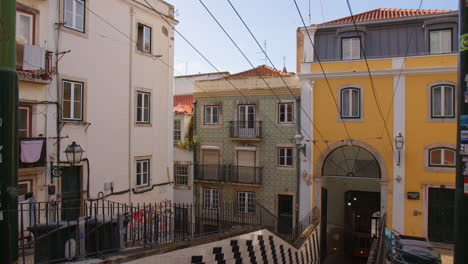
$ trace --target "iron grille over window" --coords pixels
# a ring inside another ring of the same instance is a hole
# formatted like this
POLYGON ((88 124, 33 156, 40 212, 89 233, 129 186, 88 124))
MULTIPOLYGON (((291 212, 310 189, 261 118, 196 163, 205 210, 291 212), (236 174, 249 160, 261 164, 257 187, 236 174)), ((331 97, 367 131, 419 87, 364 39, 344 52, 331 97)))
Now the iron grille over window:
POLYGON ((374 156, 367 150, 358 146, 343 146, 332 151, 325 160, 322 173, 323 176, 338 176, 353 177, 376 178, 380 178, 381 176, 380 168, 378 163, 374 156))
POLYGON ((174 168, 175 174, 175 184, 178 185, 188 185, 189 166, 189 165, 176 164, 174 166, 176 167, 174 168))

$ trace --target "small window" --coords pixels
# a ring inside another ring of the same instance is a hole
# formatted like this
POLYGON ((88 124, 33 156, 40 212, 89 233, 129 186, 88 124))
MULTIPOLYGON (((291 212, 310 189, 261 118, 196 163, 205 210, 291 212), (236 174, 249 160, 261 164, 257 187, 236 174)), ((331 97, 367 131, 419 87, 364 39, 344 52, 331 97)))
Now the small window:
POLYGON ((293 165, 293 148, 278 148, 278 167, 292 167, 293 165))
POLYGON ((136 186, 139 187, 144 186, 148 186, 150 182, 150 162, 149 158, 144 160, 137 160, 136 163, 136 186))
POLYGON ((292 103, 279 103, 278 107, 279 109, 278 123, 283 124, 293 123, 294 121, 294 103, 290 102, 292 103))
POLYGON ((452 29, 445 29, 441 30, 431 30, 429 33, 429 40, 430 54, 451 53, 452 51, 452 29))
POLYGON ((455 167, 455 150, 447 148, 437 148, 433 149, 429 149, 429 166, 432 167, 455 167))
POLYGON ((431 88, 432 108, 432 118, 454 118, 454 102, 455 98, 454 91, 454 86, 448 85, 438 85, 431 88))
POLYGON ((219 191, 218 189, 214 189, 204 188, 203 191, 203 200, 204 208, 207 209, 218 209, 219 207, 219 191))
POLYGON ((344 119, 351 119, 360 118, 360 112, 361 108, 360 101, 360 89, 356 88, 346 88, 341 90, 341 118, 344 119))
POLYGON ((256 201, 255 196, 255 192, 238 192, 238 211, 242 213, 255 214, 255 203, 256 201))
POLYGON ((22 10, 17 10, 16 13, 16 41, 21 44, 26 44, 33 45, 34 43, 33 36, 34 38, 34 16, 32 13, 26 12, 22 10))
POLYGON ((181 139, 181 120, 174 120, 174 132, 173 130, 174 136, 174 141, 180 141, 181 139))
POLYGON ((137 91, 137 96, 137 123, 141 123, 148 124, 150 123, 150 93, 137 91))
POLYGON ((27 106, 20 106, 18 110, 18 137, 20 138, 31 137, 30 133, 31 113, 31 108, 27 106))
POLYGON ((219 122, 219 106, 215 105, 217 106, 205 106, 204 109, 204 124, 218 124, 219 122))
POLYGON ((361 57, 360 42, 360 38, 358 37, 352 37, 350 38, 343 38, 342 41, 342 58, 343 60, 347 60, 360 59, 361 57))
POLYGON ((151 53, 152 39, 151 34, 152 36, 152 29, 144 24, 138 23, 138 37, 137 46, 138 50, 140 50, 144 52, 151 53))
POLYGON ((63 80, 62 103, 62 119, 67 120, 72 120, 79 121, 83 120, 82 114, 83 110, 83 82, 78 82, 66 80, 63 80))
POLYGON ((176 167, 174 168, 175 174, 175 184, 178 185, 188 185, 188 179, 189 165, 181 164, 177 164, 173 165, 176 167))
POLYGON ((83 0, 65 0, 64 3, 64 26, 71 29, 81 32, 84 32, 85 24, 85 1, 83 0))

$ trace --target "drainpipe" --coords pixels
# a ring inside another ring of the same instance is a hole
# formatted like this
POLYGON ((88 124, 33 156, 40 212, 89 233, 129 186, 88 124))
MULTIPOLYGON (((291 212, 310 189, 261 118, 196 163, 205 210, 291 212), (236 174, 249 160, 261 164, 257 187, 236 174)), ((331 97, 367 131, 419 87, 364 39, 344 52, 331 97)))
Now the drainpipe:
MULTIPOLYGON (((299 219, 300 197, 300 187, 301 177, 300 173, 301 169, 301 164, 300 151, 298 147, 296 145, 297 161, 296 172, 297 176, 296 195, 296 217, 295 226, 296 226, 294 231, 296 234, 296 236, 298 236, 299 224, 299 219)), ((297 125, 297 132, 301 134, 301 117, 300 106, 301 100, 298 96, 296 99, 296 105, 297 119, 296 117, 297 125)))
MULTIPOLYGON (((193 186, 192 190, 193 200, 194 204, 196 202, 196 198, 195 179, 194 181, 195 176, 195 172, 196 156, 197 146, 194 145, 193 150, 193 162, 192 167, 193 165, 193 173, 192 178, 193 186)), ((197 112, 197 101, 194 101, 193 105, 194 105, 193 109, 192 122, 192 129, 193 129, 192 133, 192 137, 195 137, 197 134, 197 118, 196 120, 197 112)))
MULTIPOLYGON (((132 6, 130 9, 130 30, 129 61, 129 104, 128 102, 129 108, 129 112, 128 135, 129 135, 128 142, 128 185, 128 189, 131 190, 132 185, 132 166, 133 162, 132 153, 132 147, 133 125, 133 79, 133 41, 132 43, 133 35, 133 30, 134 10, 132 6)), ((131 197, 131 191, 129 191, 129 205, 132 202, 131 197)))

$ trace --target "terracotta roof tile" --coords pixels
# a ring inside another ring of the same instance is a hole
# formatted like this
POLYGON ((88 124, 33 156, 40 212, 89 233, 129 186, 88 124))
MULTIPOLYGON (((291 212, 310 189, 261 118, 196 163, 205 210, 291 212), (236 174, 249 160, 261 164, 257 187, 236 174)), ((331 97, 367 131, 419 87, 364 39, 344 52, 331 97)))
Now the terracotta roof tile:
POLYGON ((265 65, 261 65, 257 67, 256 68, 226 76, 227 78, 238 79, 254 77, 262 76, 263 77, 273 77, 281 75, 282 76, 291 76, 295 74, 281 71, 269 66, 265 65))
POLYGON ((189 113, 189 114, 193 112, 193 106, 194 96, 192 95, 177 95, 175 96, 174 97, 174 106, 173 111, 179 113, 189 113))
MULTIPOLYGON (((457 10, 441 10, 419 9, 403 9, 381 8, 376 9, 357 14, 353 16, 355 22, 374 21, 379 20, 394 19, 406 17, 425 15, 438 14, 443 13, 454 12, 457 10)), ((348 23, 352 23, 353 21, 351 16, 342 18, 322 23, 319 25, 341 24, 348 23)))

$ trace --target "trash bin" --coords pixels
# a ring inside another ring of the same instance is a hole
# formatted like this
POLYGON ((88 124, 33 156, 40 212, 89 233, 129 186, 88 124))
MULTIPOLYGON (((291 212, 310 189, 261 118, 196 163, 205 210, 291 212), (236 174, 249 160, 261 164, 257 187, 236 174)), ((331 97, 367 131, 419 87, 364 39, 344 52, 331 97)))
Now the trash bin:
POLYGON ((123 243, 125 239, 126 227, 129 221, 129 214, 122 214, 117 216, 100 216, 92 217, 86 222, 85 226, 86 234, 85 245, 87 256, 95 255, 99 253, 104 253, 112 251, 116 251, 123 247, 123 243))

